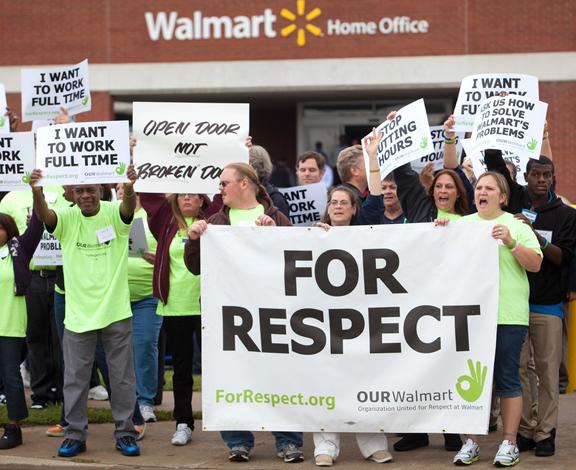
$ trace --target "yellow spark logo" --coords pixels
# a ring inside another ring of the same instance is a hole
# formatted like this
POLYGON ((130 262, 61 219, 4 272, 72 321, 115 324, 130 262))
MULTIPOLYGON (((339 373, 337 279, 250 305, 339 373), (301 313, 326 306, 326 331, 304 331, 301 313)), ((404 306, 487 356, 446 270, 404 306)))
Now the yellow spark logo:
POLYGON ((282 17, 292 22, 294 22, 288 26, 284 27, 281 31, 281 35, 284 37, 288 37, 297 29, 297 44, 301 47, 306 44, 306 30, 313 35, 318 37, 322 36, 322 31, 319 27, 307 22, 309 22, 319 17, 322 13, 320 8, 315 8, 306 14, 305 0, 297 0, 297 14, 295 14, 291 11, 285 8, 282 9, 280 13, 282 17), (306 23, 304 27, 298 27, 295 23, 297 17, 305 17, 306 23))

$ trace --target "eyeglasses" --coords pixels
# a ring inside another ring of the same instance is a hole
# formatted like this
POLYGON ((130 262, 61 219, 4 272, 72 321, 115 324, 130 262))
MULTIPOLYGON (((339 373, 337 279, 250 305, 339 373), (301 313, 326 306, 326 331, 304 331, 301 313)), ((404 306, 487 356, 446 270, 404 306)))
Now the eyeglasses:
POLYGON ((179 193, 178 196, 179 198, 183 198, 190 197, 190 198, 198 196, 198 194, 196 193, 179 193))
POLYGON ((341 201, 335 200, 330 200, 328 204, 333 207, 341 206, 344 207, 351 205, 350 201, 346 200, 339 200, 341 201))
POLYGON ((237 182, 241 182, 241 181, 246 178, 243 178, 235 180, 231 181, 221 180, 220 181, 218 185, 219 188, 224 188, 234 181, 237 182))

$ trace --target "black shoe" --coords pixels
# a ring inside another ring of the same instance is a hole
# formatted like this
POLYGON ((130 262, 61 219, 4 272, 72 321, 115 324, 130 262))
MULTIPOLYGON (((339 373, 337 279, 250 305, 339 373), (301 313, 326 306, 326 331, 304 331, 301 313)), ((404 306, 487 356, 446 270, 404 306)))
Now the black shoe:
POLYGON ((530 438, 527 438, 521 435, 522 434, 517 434, 517 446, 520 452, 522 452, 530 450, 535 448, 536 444, 534 440, 530 438))
POLYGON ((458 452, 461 448, 463 444, 459 434, 444 434, 444 438, 445 442, 444 446, 446 451, 454 452, 458 452))
MULTIPOLYGON (((423 433, 419 434, 406 434, 398 441, 393 446, 394 450, 398 452, 414 450, 421 447, 425 447, 429 445, 429 441, 428 434, 423 433)), ((458 450, 461 448, 459 446, 458 450)))
POLYGON ((39 410, 43 410, 47 408, 48 408, 48 402, 42 401, 34 401, 31 406, 30 408, 32 409, 39 410))
POLYGON ((496 423, 489 425, 488 430, 489 433, 494 432, 498 429, 498 424, 496 423))
POLYGON ((10 424, 6 424, 4 428, 4 433, 0 440, 0 449, 10 449, 18 446, 22 444, 22 435, 20 427, 16 425, 10 424))
POLYGON ((555 441, 553 437, 549 437, 545 439, 536 443, 535 446, 535 455, 539 457, 547 457, 555 455, 555 441))

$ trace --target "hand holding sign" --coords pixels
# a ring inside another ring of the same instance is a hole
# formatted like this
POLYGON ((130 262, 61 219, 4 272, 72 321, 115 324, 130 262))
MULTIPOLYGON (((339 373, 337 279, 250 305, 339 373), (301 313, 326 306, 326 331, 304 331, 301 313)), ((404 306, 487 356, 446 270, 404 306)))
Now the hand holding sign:
POLYGON ((190 240, 195 240, 199 239, 201 235, 205 232, 208 226, 208 224, 203 220, 199 220, 195 222, 188 228, 188 236, 190 240))

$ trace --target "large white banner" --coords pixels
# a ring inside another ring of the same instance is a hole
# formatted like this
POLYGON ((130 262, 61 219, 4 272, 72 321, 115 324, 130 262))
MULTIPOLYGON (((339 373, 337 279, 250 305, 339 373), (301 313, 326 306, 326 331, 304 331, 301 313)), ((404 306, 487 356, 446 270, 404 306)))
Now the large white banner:
POLYGON ((462 80, 454 113, 455 124, 454 129, 461 132, 467 132, 472 130, 474 123, 474 118, 477 112, 481 102, 502 92, 525 97, 534 100, 539 100, 538 80, 537 77, 521 74, 480 74, 466 77, 462 80))
POLYGON ((32 132, 17 132, 16 133, 4 134, 0 136, 0 191, 7 191, 30 190, 29 181, 29 177, 35 165, 35 160, 34 137, 32 132))
POLYGON ((42 185, 94 184, 102 184, 123 182, 127 181, 126 172, 130 162, 128 121, 105 121, 101 122, 75 123, 43 127, 37 130, 36 167, 43 171, 42 185))
POLYGON ((509 151, 516 155, 520 155, 526 158, 539 158, 547 109, 547 103, 532 100, 514 95, 509 95, 504 97, 494 96, 484 101, 481 105, 474 121, 474 128, 470 139, 463 139, 462 144, 468 156, 487 149, 497 149, 509 151))
POLYGON ((134 135, 138 142, 134 150, 134 163, 139 179, 136 184, 136 190, 140 192, 163 193, 217 193, 221 171, 226 164, 236 162, 248 162, 248 148, 244 145, 249 129, 249 104, 134 102, 133 110, 134 135))
POLYGON ((297 226, 310 226, 320 221, 326 210, 327 206, 327 190, 326 185, 322 182, 312 184, 287 188, 278 188, 283 195, 289 207, 289 215, 292 225, 297 226))
POLYGON ((9 133, 10 131, 9 118, 6 114, 7 103, 5 89, 4 85, 0 83, 0 134, 9 133))
POLYGON ((498 246, 491 236, 492 223, 453 223, 444 229, 428 224, 371 227, 309 228, 209 226, 201 240, 203 351, 203 425, 206 430, 247 430, 401 432, 487 433, 490 406, 498 304, 498 246))
POLYGON ((70 116, 91 110, 90 90, 89 85, 88 60, 86 59, 78 64, 61 68, 39 69, 21 69, 21 77, 22 93, 21 97, 22 113, 22 122, 55 118, 59 113, 61 107, 65 108, 70 116))

